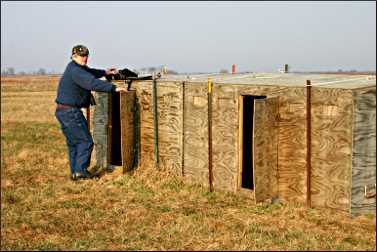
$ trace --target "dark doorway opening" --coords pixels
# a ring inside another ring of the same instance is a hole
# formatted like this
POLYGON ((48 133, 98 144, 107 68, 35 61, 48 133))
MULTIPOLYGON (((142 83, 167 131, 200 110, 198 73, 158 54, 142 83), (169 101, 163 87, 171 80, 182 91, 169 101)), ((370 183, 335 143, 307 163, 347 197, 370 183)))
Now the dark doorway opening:
POLYGON ((108 116, 109 124, 108 144, 109 156, 109 164, 114 165, 118 165, 118 166, 122 165, 121 134, 120 108, 120 93, 110 93, 109 96, 109 118, 108 116))
POLYGON ((258 96, 244 95, 242 97, 243 107, 242 105, 243 111, 241 111, 242 121, 242 135, 241 139, 242 143, 242 166, 241 175, 242 173, 241 182, 241 187, 254 190, 254 166, 253 147, 254 125, 254 101, 257 99, 263 99, 267 96, 258 96))

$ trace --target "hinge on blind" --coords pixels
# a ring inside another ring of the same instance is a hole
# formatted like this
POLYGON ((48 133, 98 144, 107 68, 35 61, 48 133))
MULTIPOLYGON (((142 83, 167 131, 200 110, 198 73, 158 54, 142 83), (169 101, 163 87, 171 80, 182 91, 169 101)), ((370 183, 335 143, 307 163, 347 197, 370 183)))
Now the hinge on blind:
POLYGON ((376 184, 374 184, 374 191, 369 191, 368 193, 368 185, 365 185, 364 188, 364 197, 367 198, 372 198, 376 196, 376 184))

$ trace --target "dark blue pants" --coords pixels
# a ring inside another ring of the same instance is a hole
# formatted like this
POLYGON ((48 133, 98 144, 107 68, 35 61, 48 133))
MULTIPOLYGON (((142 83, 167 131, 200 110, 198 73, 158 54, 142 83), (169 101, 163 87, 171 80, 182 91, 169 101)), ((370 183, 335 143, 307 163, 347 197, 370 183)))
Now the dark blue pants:
POLYGON ((87 122, 80 108, 69 108, 67 109, 56 109, 55 115, 59 122, 64 135, 65 135, 68 148, 70 166, 71 174, 75 172, 86 172, 90 164, 92 149, 93 151, 93 140, 88 128, 87 122))

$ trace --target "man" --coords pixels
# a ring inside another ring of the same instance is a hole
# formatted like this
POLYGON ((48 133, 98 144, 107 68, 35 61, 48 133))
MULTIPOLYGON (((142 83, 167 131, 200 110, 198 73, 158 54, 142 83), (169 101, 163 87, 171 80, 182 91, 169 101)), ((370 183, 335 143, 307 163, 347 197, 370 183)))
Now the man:
POLYGON ((71 60, 68 64, 60 80, 58 88, 56 101, 57 107, 55 115, 61 126, 62 131, 66 138, 68 149, 71 177, 72 180, 93 178, 87 169, 90 164, 91 155, 93 148, 93 140, 88 127, 88 123, 83 114, 80 108, 89 108, 91 100, 91 90, 101 92, 127 92, 127 88, 117 87, 110 82, 97 79, 106 76, 119 72, 113 68, 105 70, 94 69, 87 66, 89 52, 88 48, 82 45, 73 46, 71 60))

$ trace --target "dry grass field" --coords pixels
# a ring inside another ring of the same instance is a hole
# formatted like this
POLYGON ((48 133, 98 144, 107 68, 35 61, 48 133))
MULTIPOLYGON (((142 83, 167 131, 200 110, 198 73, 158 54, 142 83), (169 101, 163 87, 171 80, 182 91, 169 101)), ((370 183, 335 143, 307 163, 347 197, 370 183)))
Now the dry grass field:
POLYGON ((217 250, 376 250, 376 221, 375 214, 356 216, 324 209, 307 209, 305 206, 285 203, 271 204, 255 204, 245 196, 219 192, 209 193, 207 188, 196 185, 189 185, 165 171, 137 170, 131 175, 121 175, 120 168, 97 179, 75 182, 69 180, 69 167, 64 137, 54 116, 55 107, 54 100, 59 76, 25 76, 23 77, 1 77, 1 250, 217 250))

